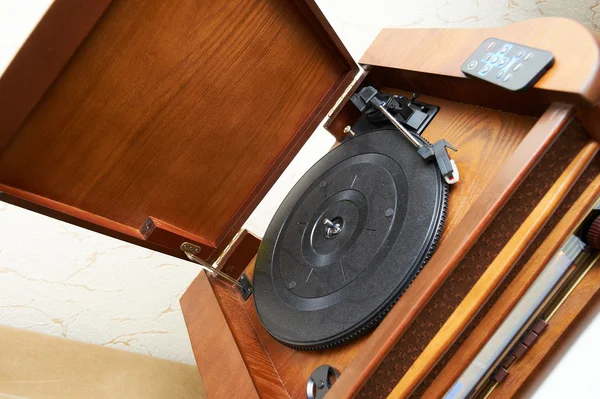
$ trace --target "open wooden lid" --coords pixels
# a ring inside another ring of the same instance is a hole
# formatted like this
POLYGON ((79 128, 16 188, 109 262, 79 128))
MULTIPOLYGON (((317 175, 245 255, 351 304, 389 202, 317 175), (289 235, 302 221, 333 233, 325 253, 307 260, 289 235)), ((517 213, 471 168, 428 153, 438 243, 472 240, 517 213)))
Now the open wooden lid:
POLYGON ((203 244, 202 258, 213 259, 230 239, 354 77, 358 68, 312 1, 269 0, 186 1, 98 0, 82 6, 80 0, 56 0, 0 80, 0 190, 37 208, 99 230, 173 253, 184 240, 203 244))

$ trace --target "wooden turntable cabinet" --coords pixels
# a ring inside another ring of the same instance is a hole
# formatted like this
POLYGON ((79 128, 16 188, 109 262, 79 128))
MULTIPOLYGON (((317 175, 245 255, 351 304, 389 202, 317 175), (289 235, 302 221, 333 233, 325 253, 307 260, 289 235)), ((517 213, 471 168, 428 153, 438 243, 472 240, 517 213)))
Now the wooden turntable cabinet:
MULTIPOLYGON (((559 18, 543 18, 492 29, 384 29, 361 58, 361 71, 312 0, 183 1, 99 0, 56 0, 0 79, 0 199, 152 249, 186 259, 180 245, 192 242, 201 262, 215 263, 235 280, 244 273, 251 278, 259 240, 239 228, 323 118, 327 128, 340 142, 360 114, 347 99, 366 84, 389 93, 421 93, 418 99, 441 108, 423 135, 430 141, 446 138, 460 149, 453 157, 461 170, 461 181, 451 190, 446 228, 437 252, 375 331, 347 345, 323 351, 299 351, 279 344, 262 328, 251 297, 246 301, 233 284, 202 272, 180 300, 198 365, 209 398, 305 398, 308 377, 320 365, 329 364, 341 372, 326 398, 373 397, 442 397, 547 262, 588 213, 600 194, 600 109, 600 48, 595 35, 575 22, 559 18), (491 36, 552 52, 557 62, 532 89, 515 93, 463 76, 460 65, 481 42, 491 36)), ((600 285, 600 267, 593 267, 567 299, 539 341, 491 397, 514 395, 596 295, 600 285)))

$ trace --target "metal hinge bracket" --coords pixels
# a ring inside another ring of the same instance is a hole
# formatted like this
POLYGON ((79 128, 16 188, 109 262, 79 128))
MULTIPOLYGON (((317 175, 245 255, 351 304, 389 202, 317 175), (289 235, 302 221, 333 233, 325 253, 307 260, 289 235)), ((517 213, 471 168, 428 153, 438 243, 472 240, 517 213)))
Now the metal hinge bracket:
POLYGON ((180 247, 180 248, 190 260, 198 264, 207 271, 214 273, 221 278, 235 285, 241 293, 244 300, 247 300, 253 292, 253 288, 249 278, 244 274, 237 280, 228 275, 202 259, 198 257, 201 250, 199 246, 185 241, 180 247))

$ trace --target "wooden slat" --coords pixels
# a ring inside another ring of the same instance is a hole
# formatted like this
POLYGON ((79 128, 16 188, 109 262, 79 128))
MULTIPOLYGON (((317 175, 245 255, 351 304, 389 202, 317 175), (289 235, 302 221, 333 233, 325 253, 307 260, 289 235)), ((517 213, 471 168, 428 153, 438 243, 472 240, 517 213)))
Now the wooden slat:
POLYGON ((394 399, 407 397, 420 382, 429 372, 462 332, 485 303, 508 273, 512 267, 549 219, 597 152, 600 146, 597 142, 591 140, 578 155, 546 194, 477 282, 436 335, 406 373, 387 398, 394 399))
POLYGON ((600 194, 600 176, 597 176, 585 192, 581 195, 532 256, 527 263, 499 298, 494 305, 446 365, 442 371, 426 391, 424 397, 438 397, 443 396, 481 349, 526 291, 563 243, 566 238, 571 234, 585 216, 600 194))
POLYGON ((422 309, 486 227, 566 125, 573 115, 573 107, 563 104, 553 103, 537 122, 515 151, 506 161, 505 165, 487 186, 474 204, 454 228, 456 233, 447 235, 428 264, 360 350, 354 359, 347 367, 328 394, 330 399, 349 398, 356 394, 362 385, 422 309))

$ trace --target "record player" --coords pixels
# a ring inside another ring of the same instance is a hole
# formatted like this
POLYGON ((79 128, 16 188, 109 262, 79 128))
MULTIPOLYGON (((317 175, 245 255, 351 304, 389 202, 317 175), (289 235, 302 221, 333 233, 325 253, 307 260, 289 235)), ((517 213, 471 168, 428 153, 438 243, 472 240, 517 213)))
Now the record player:
MULTIPOLYGON (((598 149, 599 48, 596 36, 570 19, 543 18, 492 29, 384 29, 356 65, 313 1, 152 2, 98 0, 83 8, 74 0, 55 1, 0 80, 0 199, 196 263, 210 271, 199 275, 180 300, 207 397, 315 398, 444 396, 493 332, 536 277, 525 272, 541 269, 574 231, 581 231, 600 193, 598 149), (551 51, 556 63, 530 90, 510 91, 463 75, 460 65, 487 38, 497 38, 551 51), (297 183, 277 212, 262 241, 242 229, 242 224, 322 119, 339 143, 297 183)), ((600 285, 596 266, 572 290, 547 331, 531 352, 493 395, 514 394, 593 298, 600 285)))

